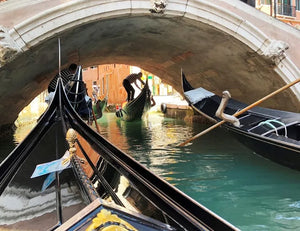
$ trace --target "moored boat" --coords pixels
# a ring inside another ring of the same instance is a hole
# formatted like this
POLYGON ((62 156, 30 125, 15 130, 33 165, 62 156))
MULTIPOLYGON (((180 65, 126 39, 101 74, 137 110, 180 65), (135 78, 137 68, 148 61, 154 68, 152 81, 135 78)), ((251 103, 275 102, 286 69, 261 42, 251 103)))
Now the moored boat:
POLYGON ((223 102, 221 97, 203 88, 193 88, 186 78, 182 71, 182 86, 185 98, 194 110, 212 121, 216 123, 222 121, 223 118, 218 117, 217 114, 223 115, 224 119, 227 117, 232 122, 226 122, 221 126, 228 130, 243 144, 251 149, 257 154, 277 163, 293 169, 300 170, 300 114, 298 113, 284 111, 260 107, 256 106, 238 116, 235 120, 232 115, 247 107, 248 105, 228 97, 228 95, 224 91, 223 102), (235 122, 239 122, 236 124, 231 124, 235 122))
POLYGON ((116 112, 116 116, 121 118, 122 120, 127 121, 132 121, 141 119, 144 114, 145 113, 150 109, 151 105, 151 92, 149 88, 148 81, 149 80, 147 80, 145 85, 138 96, 132 100, 128 102, 123 103, 122 108, 118 109, 116 112))
POLYGON ((107 102, 108 100, 106 96, 105 98, 101 100, 99 98, 96 103, 93 104, 93 110, 95 114, 96 119, 100 119, 102 116, 107 106, 107 102))
POLYGON ((5 215, 0 217, 0 228, 6 229, 47 230, 99 230, 106 228, 120 228, 117 230, 239 230, 220 217, 151 172, 132 158, 113 145, 88 125, 79 115, 71 104, 63 87, 61 79, 59 79, 52 102, 37 124, 24 140, 14 149, 0 165, 0 212, 5 215))

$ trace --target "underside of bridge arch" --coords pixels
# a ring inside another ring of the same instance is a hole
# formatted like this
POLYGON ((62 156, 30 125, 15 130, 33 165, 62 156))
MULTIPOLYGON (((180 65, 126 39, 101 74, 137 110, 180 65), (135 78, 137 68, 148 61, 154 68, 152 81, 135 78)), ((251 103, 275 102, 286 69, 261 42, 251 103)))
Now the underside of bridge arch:
MULTIPOLYGON (((151 16, 117 17, 78 25, 46 39, 26 51, 19 54, 15 59, 3 66, 0 70, 1 91, 0 120, 1 125, 13 123, 18 114, 34 97, 47 88, 49 82, 58 69, 58 46, 57 37, 61 38, 61 62, 63 68, 74 62, 86 67, 93 65, 114 63, 138 66, 158 76, 165 82, 173 86, 177 91, 181 92, 180 72, 182 67, 191 84, 196 87, 203 87, 218 94, 228 89, 233 97, 247 103, 252 103, 264 96, 286 84, 274 70, 274 63, 255 52, 242 42, 226 33, 208 24, 186 18, 179 18, 155 17, 151 16)), ((264 103, 264 106, 299 112, 299 102, 292 90, 286 90, 264 103)))

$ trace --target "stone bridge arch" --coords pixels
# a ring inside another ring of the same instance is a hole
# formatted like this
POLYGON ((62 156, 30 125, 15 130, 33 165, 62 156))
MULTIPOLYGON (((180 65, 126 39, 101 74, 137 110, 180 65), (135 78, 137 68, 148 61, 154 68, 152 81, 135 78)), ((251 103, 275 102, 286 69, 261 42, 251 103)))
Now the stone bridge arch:
MULTIPOLYGON (((87 1, 77 0, 68 2, 46 9, 41 7, 41 12, 33 15, 13 25, 1 27, 0 54, 0 95, 1 99, 0 112, 0 125, 5 125, 13 123, 21 109, 28 104, 35 96, 45 89, 52 77, 58 69, 58 58, 57 37, 61 39, 62 66, 65 67, 72 62, 81 63, 84 67, 97 64, 120 63, 138 66, 160 77, 180 92, 180 69, 183 68, 188 78, 194 86, 202 86, 219 94, 226 89, 230 91, 232 96, 245 102, 251 103, 299 77, 300 53, 294 50, 298 47, 294 39, 300 38, 299 31, 269 17, 237 0, 233 0, 229 3, 219 0, 210 1, 192 0, 183 1, 179 0, 160 1, 167 5, 155 8, 154 1, 144 0, 123 0, 109 1, 101 0, 87 1), (287 44, 277 29, 282 27, 282 32, 291 35, 287 44), (260 29, 250 22, 259 19, 262 24, 260 29)), ((265 106, 300 112, 299 102, 300 96, 299 86, 295 86, 265 103, 265 106)))

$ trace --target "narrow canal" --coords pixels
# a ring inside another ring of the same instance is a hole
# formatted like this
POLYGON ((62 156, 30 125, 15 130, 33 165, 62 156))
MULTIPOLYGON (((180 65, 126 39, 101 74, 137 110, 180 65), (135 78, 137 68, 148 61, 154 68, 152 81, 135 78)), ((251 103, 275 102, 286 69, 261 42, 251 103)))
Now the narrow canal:
MULTIPOLYGON (((135 122, 126 122, 118 120, 114 113, 106 113, 99 121, 100 132, 107 139, 158 175, 163 178, 194 199, 242 230, 248 231, 259 230, 300 230, 300 187, 299 180, 300 172, 280 166, 258 156, 240 144, 224 130, 218 128, 197 139, 190 145, 180 148, 177 145, 205 129, 208 125, 202 125, 197 123, 191 124, 177 119, 164 118, 162 114, 153 113, 143 120, 135 122)), ((20 142, 29 131, 33 125, 17 129, 14 140, 2 141, 0 145, 1 154, 0 160, 4 158, 6 154, 10 152, 16 143, 20 142)))

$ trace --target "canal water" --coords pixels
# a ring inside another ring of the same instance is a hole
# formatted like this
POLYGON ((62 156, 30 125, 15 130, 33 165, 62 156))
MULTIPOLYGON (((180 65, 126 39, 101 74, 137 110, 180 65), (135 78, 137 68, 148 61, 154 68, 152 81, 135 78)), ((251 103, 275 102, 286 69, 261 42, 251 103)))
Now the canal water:
MULTIPOLYGON (((225 131, 219 128, 195 140, 190 144, 184 147, 177 147, 180 143, 197 134, 209 126, 196 123, 186 123, 181 120, 166 118, 161 114, 153 113, 141 121, 131 122, 126 122, 118 120, 114 113, 106 113, 99 121, 100 133, 115 145, 130 155, 158 175, 197 201, 242 230, 249 231, 260 230, 258 231, 300 230, 300 172, 278 165, 256 155, 239 143, 225 131)), ((33 126, 31 125, 17 129, 14 139, 0 141, 1 158, 11 151, 16 143, 20 142, 33 126)))

